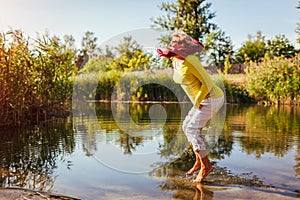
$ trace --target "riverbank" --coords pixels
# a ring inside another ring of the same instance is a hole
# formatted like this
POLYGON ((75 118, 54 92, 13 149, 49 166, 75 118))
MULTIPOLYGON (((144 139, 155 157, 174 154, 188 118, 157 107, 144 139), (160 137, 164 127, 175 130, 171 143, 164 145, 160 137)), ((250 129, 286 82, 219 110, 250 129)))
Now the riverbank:
MULTIPOLYGON (((187 191, 187 193, 194 193, 194 199, 204 200, 211 199, 215 200, 250 199, 264 199, 283 200, 281 199, 290 200, 298 199, 296 195, 286 190, 275 188, 255 188, 240 186, 227 186, 209 185, 205 184, 197 184, 191 187, 187 191)), ((76 198, 58 194, 54 194, 23 189, 15 188, 0 188, 0 200, 46 200, 79 200, 79 198, 76 198)), ((133 194, 126 196, 118 194, 112 193, 107 193, 107 194, 92 199, 97 200, 103 200, 124 199, 122 200, 131 199, 140 199, 149 200, 154 198, 159 199, 170 199, 164 195, 162 196, 155 196, 139 194, 133 194)), ((182 193, 172 199, 185 199, 191 195, 182 193)))
POLYGON ((19 188, 0 188, 0 200, 44 200, 80 200, 77 198, 75 198, 59 194, 54 194, 43 192, 36 191, 19 188))

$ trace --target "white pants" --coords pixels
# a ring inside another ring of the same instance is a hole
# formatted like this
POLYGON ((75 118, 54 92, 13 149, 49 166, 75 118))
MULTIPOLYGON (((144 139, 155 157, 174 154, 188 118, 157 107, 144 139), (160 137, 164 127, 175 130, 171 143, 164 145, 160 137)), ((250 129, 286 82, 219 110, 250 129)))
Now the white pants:
POLYGON ((205 150, 206 150, 205 144, 202 136, 201 133, 202 128, 206 126, 212 118, 221 108, 224 103, 224 95, 223 97, 217 98, 208 98, 202 101, 201 104, 202 105, 201 109, 200 109, 193 107, 191 109, 183 122, 182 129, 186 136, 189 143, 191 144, 194 151, 205 150))

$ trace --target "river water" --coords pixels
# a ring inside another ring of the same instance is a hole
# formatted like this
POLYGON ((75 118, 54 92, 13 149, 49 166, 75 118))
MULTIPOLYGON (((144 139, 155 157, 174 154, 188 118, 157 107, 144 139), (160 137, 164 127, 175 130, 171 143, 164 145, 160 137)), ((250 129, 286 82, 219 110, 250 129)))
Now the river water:
POLYGON ((227 188, 240 188, 261 191, 267 194, 277 194, 285 198, 300 198, 300 107, 267 107, 255 105, 233 105, 227 104, 203 132, 206 139, 209 156, 215 169, 200 186, 192 182, 195 175, 187 178, 184 173, 193 165, 194 158, 184 135, 181 130, 181 123, 191 104, 173 104, 109 103, 85 104, 83 109, 75 108, 72 117, 55 122, 50 122, 27 128, 1 130, 0 147, 0 180, 3 188, 12 187, 18 187, 64 194, 84 199, 153 199, 199 199, 218 199, 218 194, 227 188))

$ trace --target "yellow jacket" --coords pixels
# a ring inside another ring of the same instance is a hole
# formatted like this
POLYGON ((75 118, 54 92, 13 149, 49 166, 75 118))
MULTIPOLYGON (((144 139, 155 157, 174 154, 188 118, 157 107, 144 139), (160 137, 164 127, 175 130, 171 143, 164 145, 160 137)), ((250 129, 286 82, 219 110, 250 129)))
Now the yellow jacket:
POLYGON ((189 98, 192 102, 194 106, 198 108, 200 105, 202 100, 206 99, 207 97, 214 98, 218 98, 224 95, 223 91, 216 85, 214 83, 207 72, 204 68, 201 63, 197 57, 193 55, 188 55, 183 62, 177 58, 173 58, 174 73, 173 78, 174 81, 182 86, 183 90, 185 91, 189 98))

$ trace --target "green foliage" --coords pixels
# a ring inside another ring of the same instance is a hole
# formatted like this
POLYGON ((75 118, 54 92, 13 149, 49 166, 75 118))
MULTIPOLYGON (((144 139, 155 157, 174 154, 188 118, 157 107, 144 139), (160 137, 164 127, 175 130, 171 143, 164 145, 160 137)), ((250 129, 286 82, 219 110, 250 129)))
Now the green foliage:
MULTIPOLYGON (((51 37, 47 34, 39 38, 32 42, 29 38, 25 38, 20 30, 11 30, 0 35, 0 84, 2 87, 0 98, 1 119, 0 123, 4 125, 11 125, 28 121, 37 121, 41 118, 46 119, 56 112, 66 105, 64 104, 69 100, 72 89, 72 76, 77 72, 74 63, 75 50, 69 48, 67 44, 62 42, 56 37, 51 37)), ((66 109, 61 109, 62 112, 66 109)))
POLYGON ((277 57, 272 59, 266 58, 260 63, 250 63, 248 71, 248 78, 247 89, 250 94, 269 102, 274 103, 282 103, 286 101, 293 102, 299 101, 300 97, 300 54, 299 54, 293 58, 288 59, 283 57, 277 57))
POLYGON ((225 59, 224 71, 225 75, 226 73, 227 75, 232 67, 232 65, 230 61, 230 57, 228 54, 225 59))
POLYGON ((225 32, 218 30, 219 31, 214 31, 208 34, 207 35, 206 40, 204 45, 207 50, 209 64, 221 67, 225 65, 226 58, 227 59, 227 63, 231 61, 234 53, 233 48, 233 46, 231 40, 228 36, 225 35, 225 32))
POLYGON ((151 61, 151 57, 147 55, 142 51, 141 50, 137 50, 137 51, 126 54, 123 54, 119 57, 113 60, 108 66, 109 69, 118 70, 128 72, 126 71, 139 70, 145 70, 148 68, 151 61))
POLYGON ((99 80, 98 85, 96 90, 96 94, 95 99, 98 100, 111 100, 112 96, 112 94, 122 74, 121 72, 115 71, 111 71, 104 73, 98 75, 100 75, 98 79, 99 80))
POLYGON ((143 70, 148 69, 150 64, 151 64, 152 58, 151 60, 152 55, 147 55, 146 53, 142 51, 142 46, 140 46, 135 40, 134 41, 130 35, 129 37, 125 37, 123 38, 123 42, 116 47, 114 48, 117 50, 117 54, 115 59, 107 66, 107 68, 115 70, 123 71, 128 72, 126 71, 139 70, 143 70))
MULTIPOLYGON (((297 26, 296 33, 298 34, 298 38, 297 39, 298 43, 300 43, 300 23, 297 23, 298 27, 297 26)), ((299 0, 297 7, 297 9, 300 9, 300 2, 299 0)))
POLYGON ((254 62, 258 62, 262 60, 265 55, 267 51, 266 43, 264 37, 263 37, 261 32, 257 32, 255 39, 253 36, 249 35, 249 37, 248 41, 246 41, 238 51, 236 55, 236 62, 239 63, 247 63, 251 61, 254 62))
POLYGON ((294 46, 291 43, 285 36, 286 35, 277 35, 276 34, 275 39, 267 41, 267 51, 269 55, 269 56, 274 57, 283 56, 287 58, 290 58, 296 55, 296 50, 294 46))
POLYGON ((38 54, 34 61, 35 63, 35 69, 37 74, 39 78, 36 81, 37 93, 41 94, 40 99, 43 103, 40 105, 48 108, 49 104, 62 103, 70 99, 73 84, 70 78, 75 75, 76 69, 74 63, 75 51, 66 47, 66 45, 62 44, 59 38, 55 37, 50 37, 49 35, 45 35, 42 37, 37 39, 36 42, 35 50, 38 54))
POLYGON ((97 45, 97 37, 93 35, 95 34, 93 32, 87 31, 83 37, 81 43, 81 47, 76 56, 76 65, 78 69, 84 68, 83 67, 84 65, 87 60, 91 57, 95 57, 99 55, 100 55, 101 51, 99 47, 97 45))
POLYGON ((145 70, 149 68, 149 64, 151 60, 151 58, 150 56, 145 54, 144 52, 139 50, 140 51, 135 51, 132 57, 129 61, 128 64, 128 68, 132 70, 132 69, 137 70, 145 70))
POLYGON ((229 84, 229 83, 225 81, 226 97, 226 101, 229 103, 251 103, 255 102, 254 98, 252 98, 249 94, 249 93, 245 87, 238 85, 233 84, 229 84))
POLYGON ((170 76, 169 72, 160 70, 158 74, 157 71, 146 71, 148 72, 141 71, 129 72, 125 73, 120 71, 111 70, 106 72, 100 73, 94 73, 82 74, 76 77, 76 81, 74 87, 74 93, 73 97, 78 97, 80 101, 98 100, 103 101, 117 100, 118 101, 173 101, 182 100, 185 98, 185 94, 180 86, 180 85, 174 83, 171 76, 170 76))
POLYGON ((107 69, 108 62, 107 61, 102 59, 98 57, 91 57, 84 66, 79 72, 80 73, 92 73, 105 72, 107 69))
POLYGON ((260 62, 265 56, 272 57, 285 56, 283 57, 289 58, 293 57, 298 52, 295 48, 291 43, 285 36, 286 35, 276 35, 274 39, 270 39, 266 41, 264 37, 261 32, 256 33, 256 37, 250 36, 249 37, 248 41, 244 43, 240 49, 238 51, 236 55, 236 63, 260 62))
POLYGON ((0 108, 1 112, 0 115, 1 123, 6 124, 16 123, 24 118, 23 114, 28 110, 30 105, 34 103, 36 99, 35 95, 37 93, 35 85, 35 81, 38 75, 34 73, 34 67, 33 62, 32 55, 29 49, 29 40, 23 36, 23 32, 17 30, 15 31, 9 31, 0 35, 0 85, 2 86, 0 98, 0 108))
POLYGON ((125 74, 119 81, 116 88, 116 100, 121 100, 129 101, 127 100, 149 101, 173 101, 182 100, 186 97, 179 84, 175 84, 171 76, 168 71, 164 70, 159 71, 135 72, 130 72, 125 74))
POLYGON ((74 86, 73 95, 73 100, 82 101, 106 100, 111 100, 111 97, 114 89, 122 74, 122 72, 113 70, 109 70, 111 71, 103 72, 98 72, 82 73, 78 76, 76 78, 74 86))

